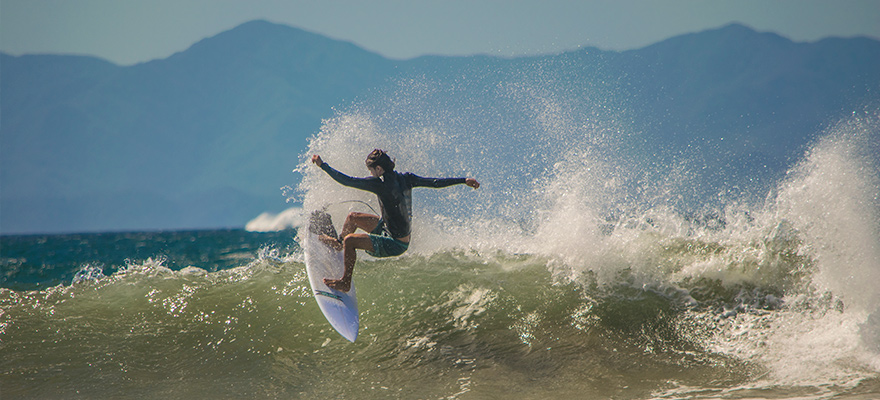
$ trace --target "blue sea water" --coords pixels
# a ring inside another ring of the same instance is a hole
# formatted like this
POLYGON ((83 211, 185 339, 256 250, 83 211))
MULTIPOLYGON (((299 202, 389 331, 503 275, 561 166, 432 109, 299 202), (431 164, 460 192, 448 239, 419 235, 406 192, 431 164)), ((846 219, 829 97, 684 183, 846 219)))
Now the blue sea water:
POLYGON ((377 206, 369 195, 337 185, 307 160, 314 153, 348 175, 366 175, 362 158, 376 146, 396 156, 398 167, 426 176, 477 176, 482 188, 417 189, 414 193, 414 234, 410 250, 402 257, 377 260, 362 254, 355 271, 362 332, 354 344, 339 336, 321 315, 309 288, 298 236, 302 224, 286 214, 291 229, 261 233, 261 226, 284 227, 264 215, 247 230, 0 236, 0 397, 5 399, 90 398, 394 398, 525 399, 562 397, 596 399, 760 398, 871 399, 880 397, 880 175, 874 154, 880 118, 871 112, 835 123, 780 178, 748 190, 760 194, 745 198, 725 190, 698 208, 687 195, 706 183, 688 161, 666 166, 630 156, 625 134, 600 111, 577 110, 532 86, 505 85, 499 87, 531 128, 505 131, 490 120, 474 122, 431 100, 438 89, 424 82, 405 84, 377 108, 361 104, 324 122, 300 160, 301 184, 285 191, 308 210, 326 207, 338 224, 349 211, 368 211, 359 200, 377 206))
POLYGON ((208 272, 212 272, 247 265, 261 249, 270 248, 291 252, 298 248, 294 235, 286 231, 268 232, 250 232, 232 229, 158 232, 123 232, 6 236, 1 236, 3 273, 0 277, 0 286, 16 290, 35 290, 102 278, 126 269, 134 264, 151 258, 173 270, 180 270, 189 266, 195 266, 208 272))

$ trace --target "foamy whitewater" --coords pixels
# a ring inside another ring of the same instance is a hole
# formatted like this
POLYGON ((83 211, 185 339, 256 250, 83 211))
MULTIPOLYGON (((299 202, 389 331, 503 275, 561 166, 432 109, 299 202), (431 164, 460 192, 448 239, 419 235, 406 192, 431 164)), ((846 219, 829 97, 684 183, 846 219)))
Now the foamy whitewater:
POLYGON ((284 214, 259 216, 246 230, 200 235, 145 234, 131 248, 157 243, 155 249, 96 264, 82 255, 59 286, 25 288, 16 278, 34 266, 49 246, 120 248, 121 237, 4 238, 3 267, 7 273, 0 295, 0 393, 3 398, 207 398, 554 398, 876 398, 880 396, 880 179, 875 153, 880 137, 880 111, 857 112, 830 126, 773 187, 755 187, 751 197, 735 196, 718 187, 703 189, 699 167, 691 162, 662 163, 638 152, 641 133, 631 132, 625 113, 595 100, 573 100, 561 84, 535 70, 518 82, 506 80, 489 87, 490 102, 478 102, 461 86, 415 79, 360 101, 325 122, 300 159, 301 184, 285 192, 304 206, 284 214), (345 174, 367 176, 364 159, 373 147, 388 150, 400 169, 425 176, 473 176, 483 187, 415 188, 413 244, 403 257, 379 260, 362 255, 355 272, 363 327, 358 341, 350 344, 329 327, 312 299, 298 242, 303 211, 326 207, 339 226, 347 212, 379 207, 372 195, 338 185, 308 161, 314 153, 345 174), (697 194, 709 191, 720 193, 704 203, 697 194))

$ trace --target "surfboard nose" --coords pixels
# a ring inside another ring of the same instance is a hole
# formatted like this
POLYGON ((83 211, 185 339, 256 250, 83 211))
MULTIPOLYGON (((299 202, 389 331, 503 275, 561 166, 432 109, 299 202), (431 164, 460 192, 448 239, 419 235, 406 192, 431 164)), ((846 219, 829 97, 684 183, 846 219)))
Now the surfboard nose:
POLYGON ((309 220, 309 232, 315 233, 317 235, 327 235, 336 238, 338 236, 332 221, 331 215, 322 210, 312 211, 309 220))

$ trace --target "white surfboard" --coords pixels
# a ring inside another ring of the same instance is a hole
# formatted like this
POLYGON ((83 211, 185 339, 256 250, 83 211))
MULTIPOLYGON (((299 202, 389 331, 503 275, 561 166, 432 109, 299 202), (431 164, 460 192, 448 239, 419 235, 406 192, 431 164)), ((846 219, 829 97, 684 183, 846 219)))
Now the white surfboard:
POLYGON ((335 250, 319 240, 318 235, 324 233, 335 237, 336 233, 329 216, 321 210, 311 213, 309 226, 304 239, 304 244, 306 267, 313 294, 323 314, 334 329, 351 342, 356 340, 359 329, 359 314, 357 306, 356 291, 353 281, 349 292, 343 292, 329 288, 323 281, 324 278, 337 279, 342 278, 344 270, 343 252, 335 250))

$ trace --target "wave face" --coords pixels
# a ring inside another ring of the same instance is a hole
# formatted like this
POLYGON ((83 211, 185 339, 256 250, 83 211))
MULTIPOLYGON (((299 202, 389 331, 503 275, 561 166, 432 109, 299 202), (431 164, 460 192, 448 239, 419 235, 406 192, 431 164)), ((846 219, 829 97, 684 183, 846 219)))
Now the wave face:
POLYGON ((350 344, 329 327, 312 299, 295 230, 266 234, 234 230, 196 233, 105 234, 100 244, 83 237, 3 237, 4 288, 0 291, 0 390, 10 398, 131 397, 504 398, 792 398, 871 398, 880 393, 880 179, 876 163, 880 113, 862 112, 831 126, 787 172, 769 186, 726 188, 705 183, 697 162, 689 157, 660 163, 640 135, 627 130, 625 112, 602 104, 607 92, 572 100, 560 82, 536 70, 524 72, 522 82, 481 80, 480 92, 492 102, 479 101, 460 86, 422 80, 405 81, 328 119, 301 159, 302 184, 289 192, 308 210, 327 206, 337 224, 350 211, 378 207, 371 195, 337 185, 307 160, 313 153, 348 175, 367 175, 363 161, 370 149, 383 148, 396 158, 398 168, 427 176, 474 176, 484 185, 477 191, 463 186, 414 190, 414 237, 404 257, 380 260, 362 256, 355 271, 363 328, 357 342, 350 344), (86 242, 96 249, 84 255, 73 252, 86 242))

